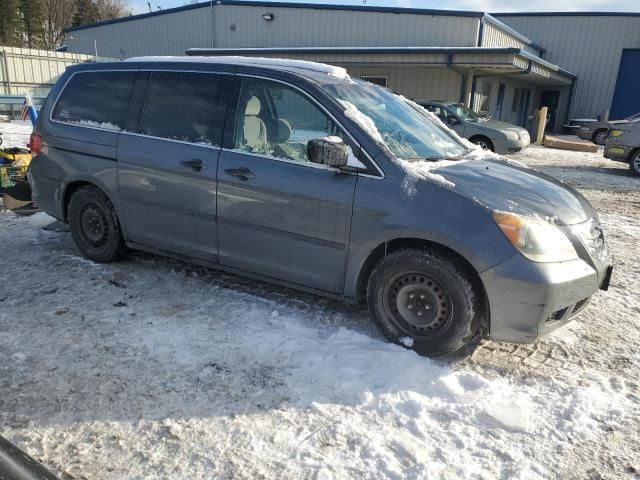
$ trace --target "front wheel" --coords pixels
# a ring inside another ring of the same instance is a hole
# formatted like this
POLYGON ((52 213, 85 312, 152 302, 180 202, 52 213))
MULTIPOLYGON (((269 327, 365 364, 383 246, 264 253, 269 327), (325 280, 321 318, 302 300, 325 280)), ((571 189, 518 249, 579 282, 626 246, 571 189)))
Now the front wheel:
POLYGON ((417 249, 407 249, 394 252, 381 260, 374 269, 369 280, 367 295, 368 306, 379 328, 390 341, 412 349, 421 355, 434 356, 452 352, 460 348, 473 337, 477 329, 476 320, 479 314, 479 297, 475 290, 471 276, 465 267, 441 254, 417 249))
POLYGON ((492 143, 488 138, 484 137, 474 137, 470 139, 470 142, 482 148, 483 150, 494 151, 494 147, 492 143))
POLYGON ((640 150, 638 150, 633 154, 632 154, 629 162, 630 168, 633 173, 638 176, 640 176, 640 150))

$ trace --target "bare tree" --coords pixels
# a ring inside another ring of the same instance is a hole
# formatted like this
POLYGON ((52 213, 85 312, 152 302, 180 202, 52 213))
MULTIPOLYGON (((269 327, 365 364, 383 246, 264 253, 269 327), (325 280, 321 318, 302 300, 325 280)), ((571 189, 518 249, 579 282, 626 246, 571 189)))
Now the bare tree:
POLYGON ((45 48, 51 49, 59 46, 62 41, 64 34, 64 29, 72 26, 73 15, 75 8, 75 0, 42 0, 44 13, 44 37, 43 41, 45 48))

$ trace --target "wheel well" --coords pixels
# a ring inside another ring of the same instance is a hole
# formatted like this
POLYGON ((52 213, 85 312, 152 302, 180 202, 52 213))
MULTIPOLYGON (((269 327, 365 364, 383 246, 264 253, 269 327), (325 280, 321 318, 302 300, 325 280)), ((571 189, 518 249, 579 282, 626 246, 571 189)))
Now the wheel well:
POLYGON ((480 297, 484 311, 480 317, 483 326, 487 327, 489 309, 487 296, 482 282, 475 268, 461 255, 457 252, 443 245, 423 239, 413 238, 400 238, 385 242, 380 244, 371 252, 365 261, 358 276, 357 289, 357 302, 361 304, 365 302, 367 294, 367 289, 369 278, 377 263, 383 258, 395 251, 402 249, 408 249, 415 248, 436 251, 455 261, 467 271, 472 279, 473 285, 480 297))
POLYGON ((486 141, 490 145, 493 147, 493 143, 490 138, 484 135, 479 135, 481 134, 477 135, 473 135, 473 136, 469 138, 469 141, 473 143, 474 140, 482 139, 486 141))
POLYGON ((64 191, 63 198, 63 216, 65 221, 68 220, 67 216, 67 212, 70 200, 74 193, 81 188, 85 186, 96 186, 90 182, 84 181, 76 181, 68 184, 64 191))
POLYGON ((628 162, 631 162, 636 154, 639 152, 640 152, 640 147, 638 147, 634 149, 629 153, 628 160, 628 162))

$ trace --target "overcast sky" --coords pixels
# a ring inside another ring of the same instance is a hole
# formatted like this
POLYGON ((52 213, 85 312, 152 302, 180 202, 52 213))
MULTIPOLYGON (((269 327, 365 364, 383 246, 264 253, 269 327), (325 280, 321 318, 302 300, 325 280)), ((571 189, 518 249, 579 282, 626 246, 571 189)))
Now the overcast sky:
MULTIPOLYGON (((525 11, 606 11, 629 12, 640 12, 640 0, 367 0, 365 5, 443 9, 470 10, 492 12, 525 11)), ((186 0, 150 0, 154 11, 158 6, 164 9, 198 2, 186 0)), ((133 13, 145 13, 150 11, 146 0, 127 0, 133 13)), ((322 3, 362 5, 363 0, 300 0, 301 3, 322 3)))

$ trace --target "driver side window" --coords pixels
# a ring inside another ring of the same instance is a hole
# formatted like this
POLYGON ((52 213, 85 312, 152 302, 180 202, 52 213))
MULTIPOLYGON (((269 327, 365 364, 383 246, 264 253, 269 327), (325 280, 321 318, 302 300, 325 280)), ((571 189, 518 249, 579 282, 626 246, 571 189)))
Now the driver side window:
POLYGON ((234 149, 299 162, 309 162, 307 151, 308 140, 333 136, 344 137, 338 125, 312 101, 296 90, 283 84, 263 79, 245 78, 241 90, 234 137, 234 149))

